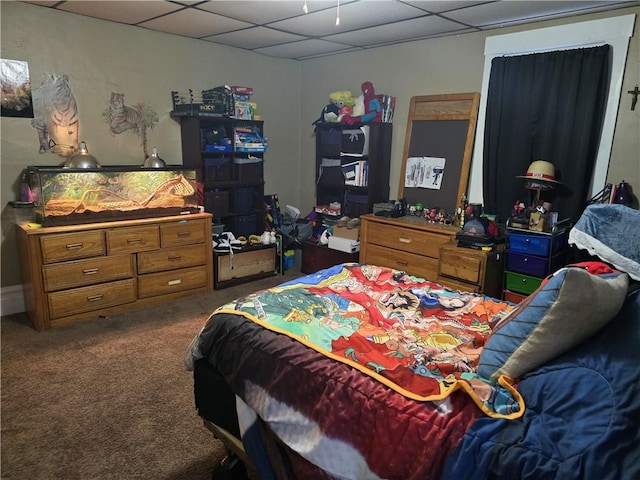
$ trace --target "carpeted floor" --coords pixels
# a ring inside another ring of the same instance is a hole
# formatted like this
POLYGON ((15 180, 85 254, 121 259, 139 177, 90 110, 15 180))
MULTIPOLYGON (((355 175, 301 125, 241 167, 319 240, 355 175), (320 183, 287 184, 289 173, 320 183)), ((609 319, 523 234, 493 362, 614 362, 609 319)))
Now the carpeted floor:
POLYGON ((19 480, 86 479, 210 479, 213 470, 226 454, 226 449, 203 425, 194 408, 192 375, 182 365, 187 347, 208 316, 215 308, 248 292, 275 285, 300 275, 299 268, 294 267, 282 275, 105 318, 99 318, 39 333, 31 328, 25 314, 3 317, 1 321, 1 478, 19 480))

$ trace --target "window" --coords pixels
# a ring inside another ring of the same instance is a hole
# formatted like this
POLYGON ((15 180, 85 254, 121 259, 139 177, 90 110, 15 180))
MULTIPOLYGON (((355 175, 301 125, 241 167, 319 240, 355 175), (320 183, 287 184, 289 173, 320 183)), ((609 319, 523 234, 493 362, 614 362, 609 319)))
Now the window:
POLYGON ((482 164, 486 103, 489 77, 492 59, 497 56, 513 55, 608 44, 613 47, 613 55, 611 81, 600 145, 591 184, 591 194, 597 193, 605 185, 622 86, 629 39, 632 36, 635 14, 571 24, 491 37, 487 38, 485 44, 485 60, 478 120, 470 178, 469 197, 470 202, 479 203, 483 202, 482 181, 482 164))

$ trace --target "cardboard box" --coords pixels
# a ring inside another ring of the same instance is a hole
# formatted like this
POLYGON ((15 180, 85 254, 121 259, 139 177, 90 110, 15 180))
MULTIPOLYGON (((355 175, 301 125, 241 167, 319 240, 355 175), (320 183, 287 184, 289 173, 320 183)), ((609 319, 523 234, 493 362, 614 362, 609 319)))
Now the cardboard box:
POLYGON ((359 241, 360 227, 350 229, 346 227, 336 225, 333 228, 333 236, 352 240, 359 241))
POLYGON ((348 253, 352 253, 359 252, 360 248, 360 243, 361 242, 334 236, 336 235, 333 235, 329 237, 328 247, 332 249, 337 250, 348 253))

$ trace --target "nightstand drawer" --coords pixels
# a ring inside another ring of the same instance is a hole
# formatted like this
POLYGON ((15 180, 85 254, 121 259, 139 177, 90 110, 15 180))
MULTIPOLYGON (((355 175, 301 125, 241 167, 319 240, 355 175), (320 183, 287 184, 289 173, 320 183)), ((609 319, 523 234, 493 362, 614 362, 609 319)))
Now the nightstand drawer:
POLYGON ((43 263, 50 263, 83 258, 87 258, 105 255, 106 251, 104 237, 102 231, 88 231, 83 232, 49 235, 41 237, 40 242, 42 253, 43 263))
POLYGON ((439 274, 443 276, 449 277, 476 285, 480 284, 482 280, 483 264, 485 258, 482 254, 474 256, 473 252, 468 252, 461 248, 442 248, 440 253, 439 268, 439 274))
POLYGON ((437 282, 438 283, 447 287, 451 289, 458 290, 463 292, 467 292, 480 293, 480 286, 478 285, 468 283, 459 281, 448 277, 438 277, 437 282))
POLYGON ((169 247, 194 244, 212 240, 206 238, 206 227, 205 220, 189 220, 185 219, 177 222, 162 224, 160 225, 161 247, 169 247))
POLYGON ((138 290, 139 298, 145 298, 204 287, 207 285, 207 268, 204 266, 196 267, 178 270, 142 275, 138 277, 138 290))
POLYGON ((205 243, 196 245, 189 245, 181 247, 169 248, 139 253, 137 257, 138 274, 143 274, 189 267, 207 264, 207 249, 205 243))
POLYGON ((134 302, 136 301, 135 281, 132 279, 123 280, 58 292, 48 294, 48 300, 51 319, 54 319, 70 315, 93 311, 97 312, 103 308, 134 302))
POLYGON ((438 258, 440 246, 446 244, 451 240, 451 236, 447 235, 440 235, 419 230, 399 227, 391 225, 380 224, 369 230, 366 240, 369 244, 377 245, 429 257, 438 258))
POLYGON ((49 292, 113 281, 133 277, 134 273, 132 255, 118 255, 107 257, 98 257, 55 264, 44 265, 43 270, 44 290, 49 292))
POLYGON ((159 233, 158 225, 148 225, 150 226, 130 227, 120 228, 106 231, 107 237, 108 254, 111 255, 119 253, 134 253, 142 251, 154 250, 160 248, 159 233))
POLYGON ((384 266, 406 272, 411 275, 432 281, 436 281, 438 274, 438 261, 437 259, 404 252, 395 249, 373 245, 369 245, 367 251, 367 256, 365 260, 361 259, 360 261, 372 265, 384 266))

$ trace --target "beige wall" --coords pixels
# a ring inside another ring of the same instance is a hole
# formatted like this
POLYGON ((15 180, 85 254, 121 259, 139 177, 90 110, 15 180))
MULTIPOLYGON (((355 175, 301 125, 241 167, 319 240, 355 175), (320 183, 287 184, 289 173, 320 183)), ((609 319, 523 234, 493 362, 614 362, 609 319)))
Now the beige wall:
MULTIPOLYGON (((149 149, 156 145, 162 158, 173 164, 182 164, 180 126, 168 115, 172 108, 171 91, 201 90, 225 84, 253 86, 259 113, 265 121, 265 133, 269 140, 269 151, 265 157, 266 193, 279 193, 284 202, 297 204, 300 194, 297 179, 300 175, 298 140, 299 136, 300 62, 273 58, 234 48, 95 19, 16 2, 1 1, 1 58, 28 61, 33 89, 39 87, 44 73, 69 74, 80 117, 79 136, 103 165, 140 165, 144 159, 138 136, 130 134, 111 135, 101 115, 112 92, 125 93, 125 104, 131 105, 144 100, 160 115, 159 123, 149 133, 149 149)), ((2 212, 1 287, 20 283, 13 230, 13 210, 7 203, 18 198, 20 173, 28 165, 58 165, 63 159, 53 153, 39 154, 37 136, 28 119, 2 117, 1 122, 1 204, 2 212)))
MULTIPOLYGON (((181 163, 179 125, 169 117, 172 90, 199 90, 225 84, 252 85, 270 144, 265 164, 265 192, 279 194, 282 204, 294 204, 305 214, 313 207, 315 198, 313 121, 317 118, 331 91, 350 90, 357 96, 362 81, 371 80, 378 92, 397 96, 392 155, 391 198, 396 197, 409 101, 412 96, 419 95, 481 91, 484 41, 487 36, 566 23, 640 12, 640 8, 621 9, 607 14, 595 14, 486 32, 428 40, 299 62, 268 57, 232 48, 19 3, 1 1, 1 58, 28 61, 34 89, 38 86, 44 73, 69 73, 80 112, 80 136, 104 165, 137 165, 143 161, 137 137, 133 135, 111 136, 100 115, 112 91, 125 93, 126 105, 147 100, 160 116, 160 122, 150 133, 149 146, 157 146, 163 158, 171 163, 181 163)), ((50 154, 38 155, 37 137, 28 119, 1 118, 0 194, 2 203, 1 287, 20 284, 12 227, 13 211, 5 205, 17 197, 20 172, 26 165, 55 165, 62 159, 50 154)), ((640 192, 640 104, 633 113, 629 109, 631 97, 625 93, 640 82, 640 36, 636 19, 635 33, 631 39, 608 179, 615 184, 624 179, 640 192)))
MULTIPOLYGON (((397 101, 394 122, 390 187, 391 197, 396 198, 398 189, 405 136, 407 115, 410 100, 412 96, 481 91, 483 70, 485 39, 489 36, 615 16, 640 13, 640 8, 635 7, 607 13, 587 15, 560 20, 525 25, 518 27, 496 29, 490 31, 421 41, 305 61, 302 70, 302 82, 305 98, 302 107, 302 120, 301 157, 304 163, 313 164, 313 144, 312 129, 304 130, 318 116, 322 105, 327 103, 329 91, 337 90, 351 90, 354 95, 360 95, 360 84, 367 79, 373 82, 377 93, 396 95, 397 101)), ((640 20, 636 18, 634 34, 630 40, 627 64, 607 181, 617 183, 624 179, 635 189, 636 195, 640 196, 640 101, 635 111, 630 111, 631 96, 625 93, 640 82, 640 20)), ((313 178, 303 177, 302 191, 313 190, 313 178)))

